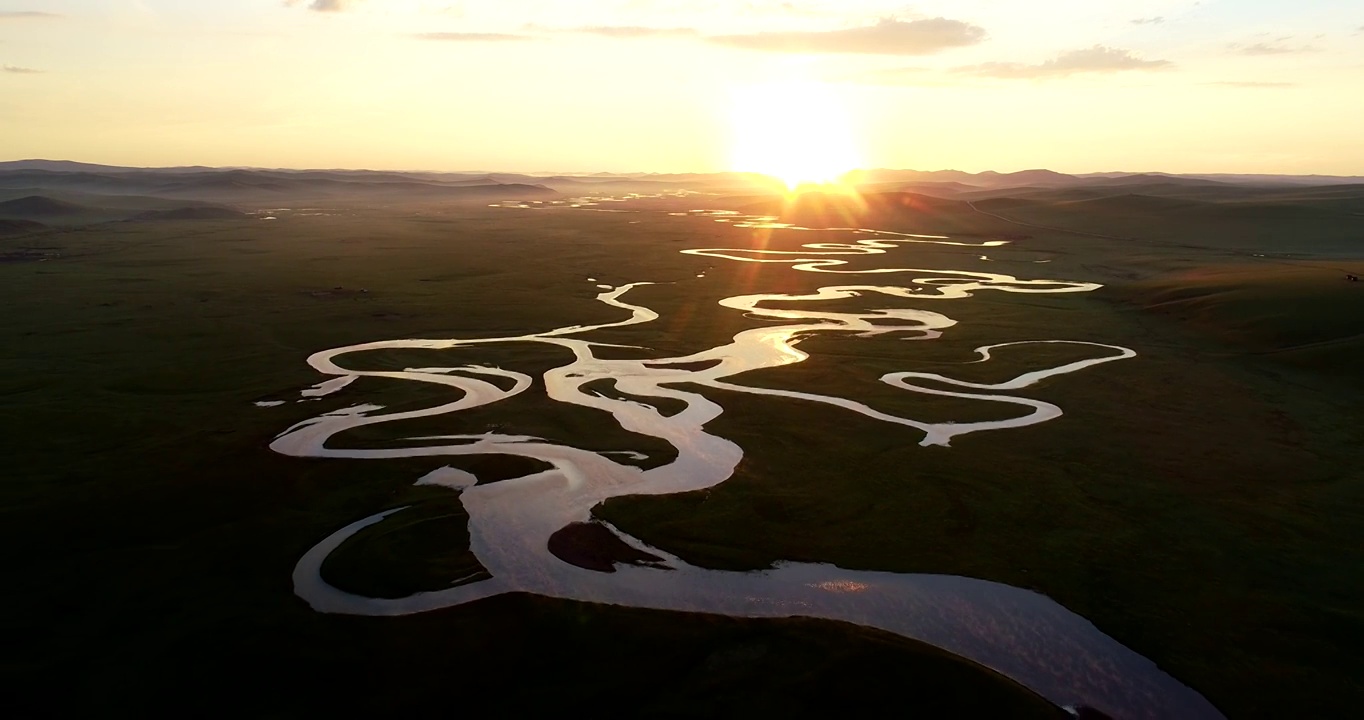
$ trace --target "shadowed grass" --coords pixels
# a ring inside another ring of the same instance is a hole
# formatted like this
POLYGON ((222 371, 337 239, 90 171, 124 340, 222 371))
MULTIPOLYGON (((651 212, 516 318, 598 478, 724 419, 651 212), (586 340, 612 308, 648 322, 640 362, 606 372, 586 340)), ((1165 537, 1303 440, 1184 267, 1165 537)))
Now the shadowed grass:
MULTIPOLYGON (((382 339, 514 335, 623 318, 595 300, 598 282, 660 281, 628 297, 662 313, 657 323, 594 333, 590 339, 649 348, 609 351, 646 358, 696 353, 761 323, 715 305, 719 297, 756 292, 798 292, 866 280, 678 255, 679 247, 739 247, 760 241, 754 233, 698 219, 585 213, 465 209, 444 217, 352 208, 346 217, 286 218, 274 223, 124 224, 42 234, 61 259, 0 265, 1 421, 8 442, 0 526, 13 586, 6 671, 20 690, 15 705, 28 714, 185 711, 185 696, 218 713, 314 716, 322 712, 416 714, 483 692, 513 711, 559 710, 574 703, 659 715, 747 710, 804 714, 880 701, 930 716, 1054 717, 1056 711, 1004 680, 917 644, 835 623, 740 621, 512 597, 397 621, 318 616, 292 595, 289 576, 298 557, 337 528, 390 507, 418 503, 425 513, 348 546, 326 570, 343 587, 399 594, 455 581, 468 560, 454 495, 411 485, 426 472, 464 459, 360 461, 283 458, 266 450, 272 437, 295 422, 365 401, 405 409, 449 400, 448 390, 366 380, 322 401, 257 409, 255 400, 289 400, 321 378, 304 363, 317 350, 382 339)), ((920 305, 961 321, 941 340, 922 343, 838 337, 807 339, 810 363, 743 378, 743 382, 875 399, 875 377, 902 369, 992 381, 1074 358, 1068 348, 1009 348, 990 364, 960 365, 981 344, 1066 338, 1134 347, 1141 357, 1054 379, 1025 394, 1059 404, 1067 415, 1043 426, 959 438, 951 449, 918 447, 919 434, 820 405, 707 390, 727 411, 707 428, 747 451, 735 477, 707 493, 611 501, 597 513, 628 532, 701 565, 754 569, 785 558, 883 570, 970 575, 1043 591, 1206 695, 1232 718, 1352 713, 1364 696, 1354 667, 1363 631, 1364 480, 1356 459, 1364 417, 1345 384, 1359 378, 1349 363, 1285 363, 1273 343, 1312 344, 1350 325, 1351 307, 1342 295, 1314 297, 1315 280, 1263 293, 1218 280, 1191 296, 1188 326, 1141 308, 1191 282, 1158 275, 1225 263, 1229 255, 1034 231, 1016 247, 1052 257, 1052 264, 982 262, 955 250, 912 245, 885 256, 897 264, 1119 283, 1094 295, 978 297, 920 305), (1261 323, 1270 312, 1287 318, 1280 331, 1261 323)), ((359 444, 412 435, 482 432, 492 426, 579 446, 669 456, 644 438, 612 434, 602 415, 527 393, 522 402, 347 438, 359 444)), ((376 357, 375 369, 493 362, 536 374, 556 361, 513 347, 503 353, 376 357)), ((1006 227, 981 216, 924 214, 894 227, 1006 227)), ((780 232, 762 241, 784 249, 811 240, 780 232)))

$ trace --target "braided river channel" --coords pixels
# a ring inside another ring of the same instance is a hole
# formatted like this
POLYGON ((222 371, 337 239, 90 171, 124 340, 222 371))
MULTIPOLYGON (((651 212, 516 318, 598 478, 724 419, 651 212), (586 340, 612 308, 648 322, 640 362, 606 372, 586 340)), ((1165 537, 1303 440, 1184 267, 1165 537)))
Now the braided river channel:
MULTIPOLYGON (((660 314, 630 298, 641 283, 602 287, 597 300, 619 315, 612 323, 554 328, 512 337, 382 340, 316 352, 307 363, 327 379, 304 392, 309 399, 338 393, 363 376, 431 386, 432 394, 457 398, 443 404, 409 412, 388 412, 376 405, 358 405, 305 420, 277 436, 270 448, 288 456, 363 459, 511 455, 542 461, 551 469, 486 485, 468 472, 446 465, 413 481, 455 491, 467 513, 471 550, 486 571, 449 587, 398 598, 365 597, 334 587, 322 577, 322 564, 344 541, 404 510, 400 507, 357 520, 314 545, 297 563, 292 579, 296 593, 319 612, 391 617, 426 612, 513 592, 622 606, 750 617, 813 617, 855 623, 923 641, 995 670, 1065 708, 1091 707, 1117 718, 1222 718, 1204 697, 1056 602, 1037 592, 968 577, 849 570, 828 564, 787 562, 753 573, 699 568, 593 518, 593 508, 615 496, 680 494, 716 486, 730 478, 745 452, 739 445, 705 428, 726 410, 707 389, 775 396, 792 402, 825 404, 833 424, 842 413, 857 413, 892 426, 910 443, 945 447, 966 434, 1000 432, 1057 419, 1063 408, 1018 393, 1050 377, 1103 372, 1102 366, 1137 356, 1127 347, 1054 338, 1037 339, 1036 344, 1070 344, 1087 350, 1090 358, 1030 372, 999 383, 969 382, 934 373, 894 372, 881 377, 886 393, 915 393, 999 405, 1016 412, 1008 420, 935 422, 881 412, 859 402, 831 395, 746 386, 733 378, 746 372, 776 373, 809 357, 799 347, 804 338, 888 335, 930 342, 958 323, 935 310, 895 308, 839 312, 798 309, 803 303, 882 298, 940 308, 985 293, 1091 293, 1099 284, 947 269, 899 267, 893 257, 920 243, 995 248, 1004 242, 958 242, 949 238, 850 228, 820 232, 846 235, 846 241, 813 243, 791 250, 692 248, 681 252, 725 262, 783 264, 795 272, 828 274, 832 283, 808 294, 751 294, 720 299, 720 306, 767 323, 738 333, 726 344, 678 357, 607 359, 596 356, 602 345, 587 339, 594 331, 653 323, 660 314), (598 411, 602 422, 667 442, 677 450, 676 460, 647 470, 628 463, 630 452, 595 452, 506 432, 410 438, 406 447, 356 449, 334 446, 329 441, 357 428, 453 414, 510 399, 539 383, 552 400, 598 411), (477 365, 381 371, 357 370, 347 357, 375 350, 441 350, 529 343, 566 348, 574 360, 534 377, 512 368, 477 365), (552 535, 574 524, 596 522, 633 550, 634 561, 591 569, 566 562, 549 550, 552 535), (603 380, 614 384, 614 398, 587 389, 603 380)), ((691 215, 795 234, 805 230, 769 218, 719 211, 694 211, 691 215)), ((978 347, 978 363, 991 363, 994 350, 1027 342, 978 347)))

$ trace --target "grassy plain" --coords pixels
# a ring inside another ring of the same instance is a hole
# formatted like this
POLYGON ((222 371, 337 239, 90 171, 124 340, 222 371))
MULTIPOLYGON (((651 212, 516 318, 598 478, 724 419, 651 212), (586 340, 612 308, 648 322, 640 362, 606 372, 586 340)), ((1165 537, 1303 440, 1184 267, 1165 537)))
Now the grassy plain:
MULTIPOLYGON (((561 209, 538 211, 438 205, 332 208, 330 216, 281 215, 280 220, 113 223, 3 239, 36 259, 0 264, 0 400, 8 447, 0 526, 12 586, 6 664, 21 717, 103 710, 270 715, 442 713, 490 694, 509 711, 561 709, 585 702, 608 712, 804 714, 882 699, 924 716, 1057 717, 1056 709, 992 674, 916 643, 836 623, 695 617, 512 596, 412 618, 380 620, 316 615, 291 594, 289 575, 299 555, 338 527, 392 506, 419 505, 411 522, 362 534, 326 570, 337 584, 392 595, 453 580, 471 570, 456 496, 411 482, 443 462, 285 459, 266 449, 275 433, 318 413, 362 402, 413 408, 447 399, 368 379, 325 401, 258 409, 254 401, 287 400, 318 379, 303 360, 317 350, 387 338, 511 335, 621 317, 595 300, 596 284, 655 280, 629 297, 662 313, 657 323, 593 335, 669 357, 711 347, 758 323, 715 304, 731 294, 808 291, 829 284, 895 284, 895 276, 828 276, 678 254, 685 247, 789 246, 821 240, 817 233, 762 236, 703 218, 561 209)), ((1259 258, 1232 233, 1203 243, 1128 224, 1118 240, 1022 226, 951 204, 863 219, 878 229, 1029 237, 1002 249, 909 246, 868 262, 1105 282, 1093 295, 980 294, 974 299, 917 303, 961 322, 937 342, 819 336, 803 343, 811 361, 738 381, 868 399, 894 411, 951 415, 994 411, 878 392, 874 379, 891 370, 1015 373, 1050 365, 1072 348, 1016 348, 988 367, 958 368, 976 346, 1020 340, 1069 339, 1132 346, 1141 357, 1053 379, 1028 394, 1065 408, 1065 417, 1033 428, 960 437, 951 449, 918 447, 918 434, 818 405, 707 390, 727 411, 708 428, 746 448, 737 476, 707 493, 613 500, 597 514, 642 539, 703 566, 758 569, 778 560, 826 561, 853 568, 969 575, 1041 590, 1206 695, 1232 718, 1346 715, 1364 702, 1358 648, 1364 634, 1364 473, 1355 457, 1364 440, 1357 352, 1364 288, 1342 282, 1341 240, 1332 231, 1329 262, 1304 245, 1295 257, 1259 258)), ((531 393, 517 404, 441 421, 442 433, 498 426, 588 447, 636 449, 664 462, 670 449, 605 431, 613 424, 531 393)), ((557 362, 541 348, 373 357, 374 367, 489 362, 527 371, 557 362)), ((638 209, 675 210, 712 205, 697 199, 640 201, 638 209)), ((1067 229, 1068 217, 1037 212, 1019 221, 1067 229)))

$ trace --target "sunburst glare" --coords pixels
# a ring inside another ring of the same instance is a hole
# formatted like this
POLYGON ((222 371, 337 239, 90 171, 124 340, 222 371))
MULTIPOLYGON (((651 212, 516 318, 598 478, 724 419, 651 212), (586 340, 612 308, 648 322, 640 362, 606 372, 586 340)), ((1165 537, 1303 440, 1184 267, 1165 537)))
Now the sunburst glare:
POLYGON ((803 186, 837 186, 844 174, 861 166, 861 153, 846 104, 840 96, 825 84, 800 80, 745 87, 735 91, 733 103, 733 168, 738 171, 759 173, 780 179, 791 191, 803 186))

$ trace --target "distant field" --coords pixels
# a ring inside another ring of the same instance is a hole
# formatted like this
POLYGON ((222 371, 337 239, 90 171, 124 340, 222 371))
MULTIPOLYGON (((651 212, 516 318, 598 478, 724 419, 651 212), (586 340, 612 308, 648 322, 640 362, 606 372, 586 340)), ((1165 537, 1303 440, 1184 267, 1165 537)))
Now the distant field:
POLYGON ((1054 200, 1040 194, 976 201, 979 209, 1028 224, 1077 231, 1139 241, 1149 245, 1178 249, 1209 248, 1245 254, 1290 257, 1319 257, 1358 258, 1364 234, 1364 192, 1356 190, 1348 195, 1337 189, 1323 197, 1313 197, 1299 191, 1264 199, 1239 197, 1232 200, 1216 201, 1192 199, 1185 195, 1099 194, 1074 199, 1075 191, 1050 193, 1054 200))
POLYGON ((1316 259, 1278 262, 1247 262, 1198 268, 1127 285, 1119 290, 1127 302, 1151 312, 1177 320, 1191 331, 1214 338, 1225 345, 1228 355, 1256 355, 1274 363, 1292 366, 1311 373, 1329 374, 1335 381, 1359 383, 1364 380, 1359 359, 1364 355, 1364 294, 1359 283, 1346 279, 1364 264, 1354 260, 1316 259))
MULTIPOLYGON (((138 220, 1 234, 0 398, 9 446, 1 527, 14 589, 7 665, 22 716, 202 709, 211 714, 425 713, 492 690, 510 711, 562 710, 565 701, 613 712, 689 715, 735 711, 798 714, 880 700, 929 716, 1064 717, 1060 711, 1000 676, 921 644, 845 624, 809 620, 763 621, 651 612, 514 595, 402 620, 317 615, 291 594, 290 570, 306 549, 340 527, 390 507, 416 506, 408 521, 361 535, 323 571, 344 588, 383 595, 435 588, 476 569, 455 494, 411 483, 443 462, 288 459, 266 449, 291 424, 360 402, 412 409, 448 400, 402 384, 363 379, 340 395, 298 405, 298 391, 321 380, 304 362, 315 351, 379 339, 511 335, 618 318, 595 298, 598 284, 656 281, 630 297, 662 315, 656 324, 604 331, 593 338, 667 355, 705 350, 760 322, 716 305, 719 298, 753 292, 804 292, 849 280, 894 283, 893 276, 832 276, 679 254, 680 249, 747 246, 786 249, 834 238, 748 229, 669 213, 709 207, 766 211, 800 223, 838 218, 839 207, 788 206, 751 197, 643 198, 619 213, 491 208, 484 203, 338 201, 251 219, 138 220)), ((994 410, 881 392, 875 380, 888 371, 953 372, 979 381, 1073 359, 1073 349, 1025 347, 1001 353, 998 366, 960 367, 983 344, 1058 338, 1131 346, 1139 358, 1047 381, 1027 394, 1063 407, 1064 417, 1035 427, 965 436, 948 448, 919 447, 920 434, 810 403, 705 389, 727 411, 707 428, 746 450, 735 477, 707 492, 611 500, 596 516, 697 566, 753 570, 784 560, 833 563, 845 568, 974 576, 1043 592, 1202 693, 1230 717, 1348 717, 1364 700, 1356 640, 1364 633, 1364 468, 1364 408, 1358 401, 1364 285, 1343 279, 1364 269, 1364 222, 1336 197, 1293 205, 1108 197, 1091 200, 975 200, 901 198, 852 213, 852 220, 880 229, 1010 240, 999 248, 909 246, 888 251, 894 263, 1105 283, 1092 295, 982 295, 923 306, 960 322, 936 342, 820 336, 801 344, 810 361, 740 379, 753 386, 813 390, 942 418, 994 410)), ((404 434, 474 432, 495 425, 581 447, 638 449, 657 459, 670 451, 532 392, 510 404, 402 429, 404 434)), ((478 361, 540 372, 562 361, 554 352, 514 347, 435 358, 383 352, 365 359, 381 369, 478 361)), ((525 470, 464 461, 481 479, 525 470)), ((349 441, 378 447, 393 439, 378 429, 349 441)), ((125 204, 127 215, 192 205, 125 204)), ((235 199, 233 209, 252 213, 274 205, 235 199)))

